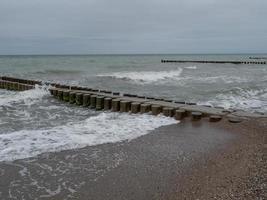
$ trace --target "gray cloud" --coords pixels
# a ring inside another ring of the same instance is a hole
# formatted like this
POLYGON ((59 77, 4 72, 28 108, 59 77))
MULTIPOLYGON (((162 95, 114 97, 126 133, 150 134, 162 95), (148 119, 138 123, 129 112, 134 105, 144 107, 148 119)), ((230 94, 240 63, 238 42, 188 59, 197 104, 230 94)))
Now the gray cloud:
POLYGON ((232 53, 267 52, 267 25, 265 21, 267 17, 267 0, 223 0, 137 0, 133 1, 121 0, 45 0, 0 0, 0 54, 51 54, 96 53, 232 53))

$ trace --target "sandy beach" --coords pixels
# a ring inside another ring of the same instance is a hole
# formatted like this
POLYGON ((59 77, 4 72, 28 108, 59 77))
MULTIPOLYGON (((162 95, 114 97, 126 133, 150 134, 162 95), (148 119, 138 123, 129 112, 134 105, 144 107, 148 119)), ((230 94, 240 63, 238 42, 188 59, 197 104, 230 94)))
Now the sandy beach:
POLYGON ((159 128, 149 134, 130 141, 118 143, 93 146, 81 149, 69 150, 56 153, 48 153, 42 154, 37 157, 9 162, 1 162, 0 167, 1 171, 0 188, 1 199, 117 199, 228 199, 266 199, 266 152, 266 131, 267 123, 266 119, 248 120, 238 124, 232 124, 225 120, 218 123, 209 123, 204 119, 198 122, 192 122, 188 119, 180 123, 159 128))

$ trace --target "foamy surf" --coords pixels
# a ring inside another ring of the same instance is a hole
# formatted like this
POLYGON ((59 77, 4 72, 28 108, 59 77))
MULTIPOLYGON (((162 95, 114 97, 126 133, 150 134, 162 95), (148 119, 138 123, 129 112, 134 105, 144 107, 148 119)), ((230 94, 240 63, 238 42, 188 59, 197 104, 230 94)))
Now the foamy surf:
POLYGON ((237 76, 233 76, 229 75, 229 76, 224 75, 208 76, 196 76, 191 73, 185 73, 182 75, 184 69, 187 70, 196 70, 198 66, 189 66, 187 67, 179 68, 175 70, 165 71, 142 71, 136 72, 138 71, 126 72, 118 72, 102 74, 97 75, 97 77, 106 77, 116 79, 125 80, 130 82, 134 84, 152 84, 156 85, 160 84, 163 85, 167 83, 169 85, 178 85, 182 86, 187 84, 196 83, 196 84, 201 83, 219 83, 219 82, 227 84, 234 83, 246 83, 251 81, 250 77, 244 76, 243 77, 237 76))
POLYGON ((32 130, 24 130, 2 134, 0 136, 0 161, 9 161, 31 157, 47 152, 54 152, 71 149, 79 148, 106 143, 113 143, 127 140, 131 140, 146 134, 159 127, 177 123, 177 121, 171 118, 161 116, 141 115, 118 113, 102 113, 98 115, 91 117, 79 122, 71 122, 64 125, 48 129, 32 130))
POLYGON ((179 78, 184 69, 181 68, 177 68, 176 70, 164 71, 143 71, 123 72, 118 72, 106 74, 100 74, 96 76, 101 77, 109 77, 118 79, 129 80, 135 83, 144 84, 148 84, 160 82, 165 81, 172 79, 176 79, 179 78))
POLYGON ((188 66, 183 68, 187 69, 191 69, 193 70, 197 69, 197 66, 188 66))
POLYGON ((231 108, 236 109, 240 109, 250 111, 258 111, 256 110, 267 112, 267 90, 257 90, 247 89, 237 88, 233 88, 232 90, 225 93, 222 93, 215 96, 213 100, 211 100, 204 102, 199 102, 199 104, 205 104, 215 106, 219 106, 223 107, 227 109, 231 108))
POLYGON ((0 106, 7 106, 12 104, 13 103, 23 103, 29 105, 41 99, 45 96, 49 95, 48 88, 50 86, 42 86, 36 85, 34 89, 30 90, 22 91, 24 92, 18 92, 3 90, 0 91, 0 106))

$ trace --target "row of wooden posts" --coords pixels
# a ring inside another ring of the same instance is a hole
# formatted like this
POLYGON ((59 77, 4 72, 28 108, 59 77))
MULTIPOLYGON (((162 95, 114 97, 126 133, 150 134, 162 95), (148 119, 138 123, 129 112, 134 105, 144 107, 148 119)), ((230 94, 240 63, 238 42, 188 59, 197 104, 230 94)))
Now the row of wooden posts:
POLYGON ((18 91, 22 91, 29 90, 34 88, 34 85, 21 83, 7 81, 5 80, 0 80, 0 89, 13 90, 18 91))
MULTIPOLYGON (((200 120, 203 116, 201 112, 190 112, 190 113, 183 109, 177 109, 169 107, 165 107, 158 105, 154 105, 147 101, 140 102, 140 99, 131 98, 133 100, 129 100, 117 95, 107 93, 107 95, 102 94, 100 95, 92 91, 84 91, 70 90, 62 88, 51 88, 50 91, 51 95, 62 101, 68 102, 71 104, 75 104, 79 106, 87 107, 91 109, 102 110, 110 110, 114 112, 128 112, 136 114, 137 113, 150 113, 154 115, 158 115, 162 113, 165 116, 169 117, 173 117, 177 120, 180 120, 188 116, 190 116, 192 120, 197 121, 195 120, 200 120)), ((218 115, 209 115, 209 122, 215 122, 219 121, 223 118, 218 115)))
POLYGON ((197 60, 161 60, 162 63, 205 63, 222 64, 227 64, 225 63, 234 64, 247 64, 262 65, 266 65, 266 61, 219 61, 197 60))
MULTIPOLYGON (((53 83, 44 82, 33 80, 20 79, 11 77, 0 77, 0 88, 3 89, 21 91, 33 89, 37 85, 49 85, 51 94, 60 100, 63 101, 97 110, 110 110, 116 112, 146 113, 150 113, 154 115, 163 114, 164 116, 173 117, 178 120, 181 120, 186 117, 191 117, 192 120, 196 121, 207 116, 210 122, 215 122, 219 121, 224 117, 232 113, 233 111, 218 107, 203 106, 192 103, 168 100, 131 94, 125 94, 104 90, 92 89, 92 88, 76 86, 71 86, 53 83)), ((236 123, 241 121, 236 119, 232 120, 228 120, 236 123)))

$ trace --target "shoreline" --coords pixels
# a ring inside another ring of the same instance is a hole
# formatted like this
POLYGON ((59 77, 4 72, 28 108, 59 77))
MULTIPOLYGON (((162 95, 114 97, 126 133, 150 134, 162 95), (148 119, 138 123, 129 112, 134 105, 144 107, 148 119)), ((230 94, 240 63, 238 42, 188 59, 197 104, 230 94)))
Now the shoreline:
POLYGON ((264 173, 266 169, 266 160, 262 157, 266 135, 267 119, 257 119, 245 120, 238 124, 232 124, 224 120, 216 123, 209 123, 206 118, 201 121, 192 122, 187 119, 180 123, 159 128, 148 134, 128 142, 112 143, 53 153, 45 153, 33 158, 0 163, 1 175, 0 185, 2 198, 8 198, 9 194, 23 195, 29 199, 36 197, 48 197, 45 199, 61 199, 65 198, 76 199, 185 199, 230 199, 234 197, 238 199, 253 199, 265 196, 264 173), (253 179, 254 176, 258 177, 258 182, 253 179))

